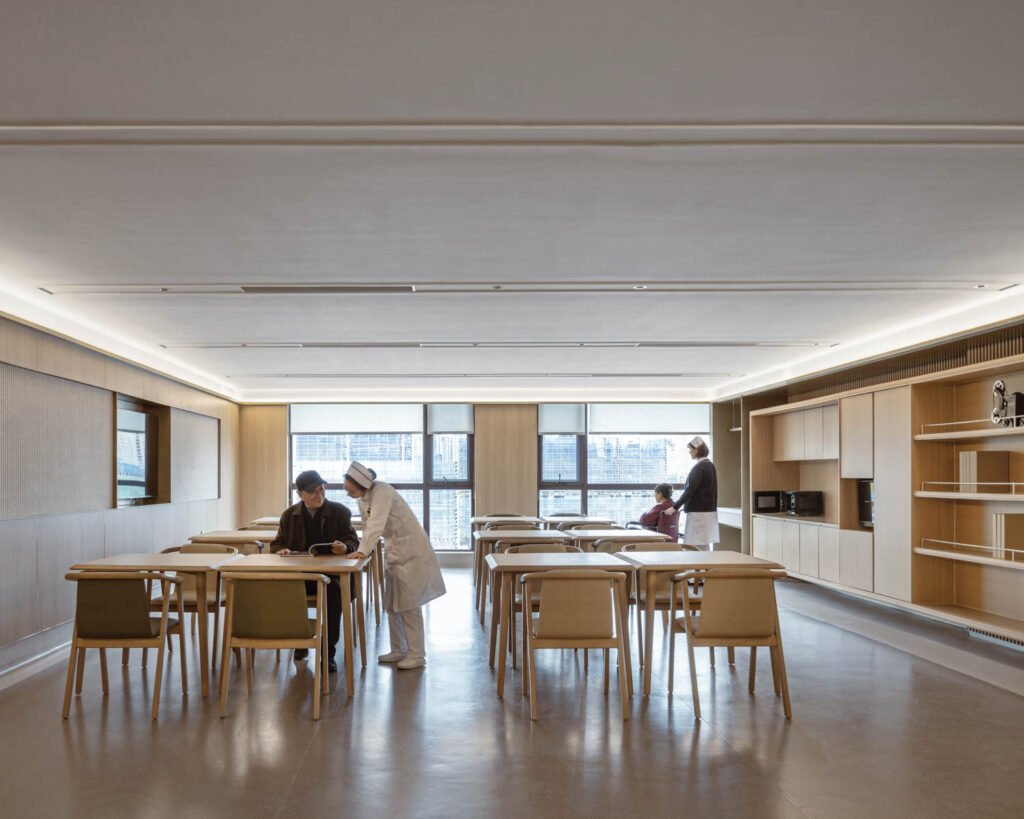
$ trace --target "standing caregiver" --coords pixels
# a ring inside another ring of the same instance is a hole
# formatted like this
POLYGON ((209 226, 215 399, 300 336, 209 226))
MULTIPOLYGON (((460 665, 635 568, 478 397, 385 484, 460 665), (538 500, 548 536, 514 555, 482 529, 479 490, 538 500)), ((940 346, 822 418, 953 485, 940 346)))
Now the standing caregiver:
POLYGON ((382 538, 386 546, 384 604, 388 616, 391 651, 377 658, 380 662, 397 663, 398 669, 413 669, 426 665, 424 625, 422 605, 446 593, 437 557, 426 533, 405 501, 391 485, 375 479, 375 473, 357 461, 352 461, 345 475, 344 488, 349 496, 358 499, 365 513, 363 534, 357 555, 368 556, 382 538))

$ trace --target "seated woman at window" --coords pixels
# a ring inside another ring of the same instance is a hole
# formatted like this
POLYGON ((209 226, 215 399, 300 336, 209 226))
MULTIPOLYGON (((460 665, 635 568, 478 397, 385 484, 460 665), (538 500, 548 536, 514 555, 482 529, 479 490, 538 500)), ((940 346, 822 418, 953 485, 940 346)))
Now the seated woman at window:
POLYGON ((639 523, 647 529, 668 535, 675 541, 678 537, 678 528, 679 516, 675 514, 666 515, 665 510, 673 506, 671 498, 674 491, 672 485, 664 482, 655 487, 654 494, 656 505, 639 517, 639 523))

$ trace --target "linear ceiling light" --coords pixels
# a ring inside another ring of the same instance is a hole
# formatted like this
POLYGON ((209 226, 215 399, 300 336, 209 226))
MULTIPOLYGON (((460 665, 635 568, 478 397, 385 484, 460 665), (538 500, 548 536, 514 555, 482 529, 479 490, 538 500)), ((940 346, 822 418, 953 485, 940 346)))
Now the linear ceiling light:
POLYGON ((697 349, 732 348, 817 348, 837 346, 838 342, 801 340, 783 341, 553 341, 441 341, 423 342, 401 341, 392 342, 378 341, 332 341, 310 342, 283 341, 181 342, 170 342, 159 345, 166 349, 395 349, 492 349, 605 348, 626 349, 649 348, 693 348, 697 349))
POLYGON ((779 280, 617 281, 494 281, 456 282, 446 281, 407 283, 381 282, 312 283, 173 284, 159 285, 126 284, 48 285, 38 288, 49 295, 143 295, 162 296, 185 295, 248 296, 275 295, 408 295, 430 293, 502 294, 509 293, 632 293, 639 297, 652 293, 694 293, 837 292, 968 291, 1000 292, 1018 285, 1010 281, 817 280, 777 279, 779 280))
POLYGON ((658 372, 592 373, 571 372, 557 373, 431 373, 414 372, 416 373, 261 373, 224 375, 231 379, 395 379, 512 378, 631 378, 713 378, 740 377, 733 374, 701 372, 679 373, 658 372))

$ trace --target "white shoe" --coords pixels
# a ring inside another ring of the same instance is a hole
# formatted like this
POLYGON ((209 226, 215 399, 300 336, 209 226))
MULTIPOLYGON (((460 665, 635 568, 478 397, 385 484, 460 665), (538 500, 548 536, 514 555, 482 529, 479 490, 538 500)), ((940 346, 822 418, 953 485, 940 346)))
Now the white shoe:
POLYGON ((407 657, 397 663, 397 669, 407 670, 422 667, 426 665, 426 661, 425 657, 407 657))
POLYGON ((378 656, 378 663, 398 663, 406 658, 406 654, 402 652, 392 651, 388 653, 378 656))

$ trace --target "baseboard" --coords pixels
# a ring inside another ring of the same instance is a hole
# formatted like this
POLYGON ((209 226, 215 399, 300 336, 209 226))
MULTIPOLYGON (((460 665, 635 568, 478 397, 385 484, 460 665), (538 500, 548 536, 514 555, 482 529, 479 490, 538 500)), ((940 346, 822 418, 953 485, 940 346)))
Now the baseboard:
POLYGON ((56 627, 20 640, 13 644, 0 649, 0 692, 45 669, 67 660, 67 652, 72 634, 72 623, 68 622, 56 627))

